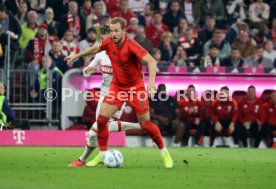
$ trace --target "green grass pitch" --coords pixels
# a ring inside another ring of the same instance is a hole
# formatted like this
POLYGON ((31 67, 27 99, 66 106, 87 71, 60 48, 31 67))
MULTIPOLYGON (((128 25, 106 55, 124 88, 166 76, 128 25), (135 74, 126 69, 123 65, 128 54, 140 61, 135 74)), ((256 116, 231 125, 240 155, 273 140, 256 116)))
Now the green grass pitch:
MULTIPOLYGON (((185 189, 189 188, 194 189, 218 188, 249 189, 269 189, 276 188, 276 181, 275 177, 276 169, 276 151, 272 149, 238 149, 216 148, 169 148, 170 152, 174 160, 174 169, 165 169, 162 162, 158 151, 153 148, 114 148, 121 151, 125 158, 123 167, 119 169, 111 169, 100 166, 93 168, 82 167, 68 168, 67 165, 81 154, 83 148, 73 147, 0 147, 0 188, 3 189, 72 189, 96 189, 94 188, 109 189, 115 188, 122 189, 147 189, 160 188, 173 189, 178 188, 185 189), (186 160, 188 165, 182 162, 186 160)), ((95 151, 91 158, 95 155, 95 151)))

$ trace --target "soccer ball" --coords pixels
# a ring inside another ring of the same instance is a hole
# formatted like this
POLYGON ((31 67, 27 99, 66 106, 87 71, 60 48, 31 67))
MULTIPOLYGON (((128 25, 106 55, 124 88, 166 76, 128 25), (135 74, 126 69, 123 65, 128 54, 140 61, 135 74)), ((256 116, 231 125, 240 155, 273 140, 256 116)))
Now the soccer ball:
POLYGON ((122 166, 123 160, 123 156, 121 152, 117 150, 113 149, 110 149, 112 150, 108 150, 105 154, 104 159, 104 165, 109 168, 118 168, 122 166))

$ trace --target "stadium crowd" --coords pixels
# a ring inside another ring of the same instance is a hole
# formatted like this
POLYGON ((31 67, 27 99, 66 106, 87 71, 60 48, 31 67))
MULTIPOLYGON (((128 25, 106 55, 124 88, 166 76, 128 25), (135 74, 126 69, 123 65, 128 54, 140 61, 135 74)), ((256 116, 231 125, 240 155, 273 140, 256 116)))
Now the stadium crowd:
MULTIPOLYGON (((39 82, 45 75, 44 69, 52 69, 56 77, 60 78, 68 70, 72 68, 82 68, 88 65, 93 57, 85 57, 68 66, 63 57, 73 53, 77 53, 96 43, 99 43, 99 26, 109 24, 111 18, 118 16, 123 17, 128 23, 126 32, 129 37, 133 38, 150 53, 158 62, 158 71, 166 71, 168 66, 209 67, 223 66, 228 67, 250 67, 271 68, 276 67, 276 0, 126 0, 80 0, 76 1, 66 0, 0 0, 0 68, 4 67, 4 54, 7 43, 7 33, 11 32, 11 68, 16 69, 27 69, 37 73, 38 77, 31 77, 30 81, 33 88, 30 92, 31 98, 37 98, 39 91, 45 89, 45 82, 39 82)), ((272 130, 276 128, 275 92, 271 92, 271 99, 263 103, 253 95, 255 89, 252 85, 248 90, 247 98, 238 103, 232 101, 209 103, 211 102, 192 102, 183 100, 178 103, 173 103, 173 115, 168 118, 164 118, 165 113, 161 112, 158 116, 158 111, 169 111, 165 108, 152 108, 153 117, 160 127, 170 133, 175 133, 175 144, 182 140, 186 144, 190 129, 197 129, 195 136, 198 144, 202 142, 202 137, 208 127, 210 131, 210 145, 212 145, 214 138, 225 129, 229 127, 229 132, 234 138, 236 145, 240 139, 244 146, 248 146, 246 140, 247 135, 246 130, 251 130, 257 146, 260 139, 265 136, 268 146, 272 146, 272 130), (225 115, 225 112, 231 112, 231 115, 225 115), (216 124, 211 128, 211 122, 216 124), (174 120, 175 115, 180 119, 174 120), (265 125, 261 130, 261 125, 265 125)), ((194 86, 189 86, 187 91, 195 90, 194 86)), ((165 90, 165 86, 160 86, 160 90, 165 90)), ((221 89, 229 92, 227 87, 221 89)), ((151 107, 155 107, 154 102, 151 107)))

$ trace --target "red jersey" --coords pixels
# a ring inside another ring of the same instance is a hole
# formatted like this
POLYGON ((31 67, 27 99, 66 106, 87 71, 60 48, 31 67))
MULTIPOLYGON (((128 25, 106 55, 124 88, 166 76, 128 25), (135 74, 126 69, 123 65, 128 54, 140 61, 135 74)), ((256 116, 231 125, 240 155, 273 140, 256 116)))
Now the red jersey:
POLYGON ((211 106, 213 101, 206 101, 202 100, 201 103, 202 101, 202 112, 201 119, 204 120, 210 120, 211 118, 211 106))
POLYGON ((272 126, 275 126, 276 128, 276 105, 271 102, 273 101, 268 102, 265 106, 264 104, 264 114, 263 114, 261 123, 264 124, 266 122, 272 126))
POLYGON ((242 123, 249 121, 252 122, 256 122, 258 119, 260 122, 261 118, 261 114, 263 113, 263 104, 260 99, 257 99, 257 98, 254 100, 253 101, 248 99, 248 97, 245 97, 239 104, 239 111, 238 120, 242 123))
POLYGON ((218 100, 216 100, 212 103, 211 110, 211 118, 214 123, 215 123, 221 120, 228 120, 230 119, 235 123, 238 117, 237 107, 238 108, 236 101, 233 98, 232 101, 223 102, 218 100))
POLYGON ((160 27, 155 27, 151 22, 145 29, 145 31, 147 39, 148 39, 152 42, 155 47, 157 47, 159 43, 161 40, 161 38, 164 32, 169 31, 168 27, 166 25, 162 24, 161 23, 160 27))
POLYGON ((111 61, 113 69, 113 75, 112 84, 117 85, 120 90, 128 90, 134 87, 139 88, 144 87, 141 59, 149 53, 134 40, 126 36, 124 41, 121 47, 117 47, 111 39, 104 40, 100 46, 99 45, 100 50, 105 50, 111 61))
POLYGON ((120 17, 124 18, 127 22, 127 26, 129 23, 131 18, 135 17, 135 16, 129 9, 127 13, 123 13, 120 11, 114 13, 113 16, 114 17, 120 17))
POLYGON ((179 106, 181 115, 181 119, 185 122, 189 124, 193 124, 196 118, 200 118, 202 113, 202 104, 201 102, 197 100, 193 101, 191 100, 181 99, 179 102, 179 106))

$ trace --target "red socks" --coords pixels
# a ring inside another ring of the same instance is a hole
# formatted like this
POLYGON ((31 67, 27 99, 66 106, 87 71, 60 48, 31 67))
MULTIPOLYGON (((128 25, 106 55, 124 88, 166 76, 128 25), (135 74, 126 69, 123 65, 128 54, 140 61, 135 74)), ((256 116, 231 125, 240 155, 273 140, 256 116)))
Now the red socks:
POLYGON ((155 142, 159 149, 163 149, 164 147, 164 143, 159 129, 155 124, 150 121, 152 120, 147 120, 149 121, 141 122, 139 123, 142 129, 144 129, 148 134, 154 142, 155 142))
POLYGON ((97 135, 98 143, 100 151, 107 151, 107 146, 109 134, 108 128, 107 124, 109 120, 109 118, 99 115, 97 121, 98 128, 97 135))

